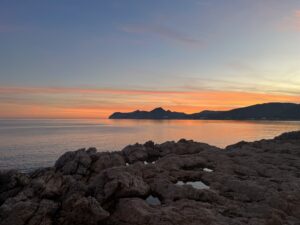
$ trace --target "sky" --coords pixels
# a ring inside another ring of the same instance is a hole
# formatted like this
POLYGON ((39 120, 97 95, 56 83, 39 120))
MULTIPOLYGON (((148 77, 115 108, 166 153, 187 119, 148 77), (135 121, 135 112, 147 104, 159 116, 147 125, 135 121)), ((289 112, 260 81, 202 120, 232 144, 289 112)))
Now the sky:
POLYGON ((115 0, 0 0, 0 118, 104 118, 116 111, 149 110, 157 107, 190 113, 206 110, 224 110, 266 102, 291 102, 300 103, 300 0, 294 0, 115 0))

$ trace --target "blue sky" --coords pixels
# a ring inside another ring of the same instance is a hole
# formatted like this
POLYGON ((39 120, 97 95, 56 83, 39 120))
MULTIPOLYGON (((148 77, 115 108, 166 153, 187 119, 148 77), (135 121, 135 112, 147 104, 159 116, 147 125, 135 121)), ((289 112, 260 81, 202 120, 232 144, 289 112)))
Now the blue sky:
MULTIPOLYGON (((0 86, 7 88, 12 87, 41 87, 82 88, 175 91, 232 91, 271 94, 300 95, 300 0, 152 0, 100 0, 96 1, 62 0, 17 1, 13 0, 1 0, 0 8, 0 86)), ((12 96, 10 91, 10 102, 14 99, 18 93, 12 96)), ((7 93, 2 97, 3 101, 8 98, 7 93)), ((43 96, 35 96, 42 100, 43 96)))

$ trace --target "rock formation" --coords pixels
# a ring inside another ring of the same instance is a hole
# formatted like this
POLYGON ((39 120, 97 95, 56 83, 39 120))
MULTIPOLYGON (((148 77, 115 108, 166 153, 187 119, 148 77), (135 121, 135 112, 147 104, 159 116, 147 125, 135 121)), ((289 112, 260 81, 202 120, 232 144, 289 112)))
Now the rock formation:
POLYGON ((57 160, 54 167, 40 169, 28 174, 23 174, 16 171, 1 171, 0 176, 0 225, 122 225, 199 225, 203 224, 216 225, 236 225, 240 224, 257 225, 278 225, 283 224, 300 225, 300 131, 281 135, 272 140, 264 140, 253 142, 241 142, 222 149, 205 144, 182 139, 178 142, 168 142, 161 144, 155 144, 150 141, 142 145, 138 144, 128 146, 119 152, 97 152, 95 148, 85 149, 66 153, 57 160))
POLYGON ((300 120, 300 104, 290 103, 284 103, 276 102, 274 103, 267 103, 248 106, 246 107, 238 108, 226 111, 213 111, 205 110, 201 112, 190 114, 179 112, 174 112, 167 110, 167 111, 161 108, 157 108, 151 111, 142 111, 138 110, 133 112, 126 113, 116 112, 109 116, 109 119, 141 119, 164 120, 180 119, 182 120, 186 119, 205 120, 281 120, 300 120))

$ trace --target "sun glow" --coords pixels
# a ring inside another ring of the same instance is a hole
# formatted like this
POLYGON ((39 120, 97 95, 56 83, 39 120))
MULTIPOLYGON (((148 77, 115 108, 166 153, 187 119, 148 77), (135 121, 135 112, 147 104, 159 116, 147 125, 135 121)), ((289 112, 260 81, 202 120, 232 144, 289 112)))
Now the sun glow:
POLYGON ((6 87, 0 89, 0 95, 3 99, 0 104, 1 109, 0 118, 106 118, 112 113, 118 111, 123 112, 137 110, 150 110, 159 106, 169 110, 190 113, 199 112, 203 110, 226 110, 260 103, 273 102, 300 102, 300 97, 295 95, 286 95, 259 93, 224 91, 173 91, 151 90, 101 89, 59 88, 45 88, 41 87, 37 88, 6 87))

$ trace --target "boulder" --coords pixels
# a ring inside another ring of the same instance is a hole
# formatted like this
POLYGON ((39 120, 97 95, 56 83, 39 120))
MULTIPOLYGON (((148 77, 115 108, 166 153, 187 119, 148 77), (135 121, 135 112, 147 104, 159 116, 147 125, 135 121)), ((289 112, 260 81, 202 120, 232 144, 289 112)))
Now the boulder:
POLYGON ((25 174, 17 172, 18 171, 12 170, 8 170, 10 171, 0 171, 0 205, 7 199, 16 196, 22 189, 24 187, 29 183, 29 176, 25 174))
POLYGON ((56 162, 55 164, 55 168, 60 171, 65 175, 71 175, 75 174, 85 176, 83 175, 87 175, 89 171, 88 170, 92 161, 90 155, 89 156, 90 151, 88 152, 84 150, 86 149, 81 149, 74 152, 67 152, 60 157, 56 162))
POLYGON ((98 173, 105 169, 113 167, 123 166, 125 165, 125 161, 121 154, 117 153, 110 153, 106 152, 108 153, 99 153, 92 164, 91 168, 90 168, 92 172, 98 173))
POLYGON ((125 147, 122 151, 123 154, 127 162, 131 164, 138 161, 144 161, 148 159, 148 154, 147 149, 145 146, 138 144, 134 144, 136 145, 130 145, 125 147))
POLYGON ((299 132, 288 133, 271 140, 264 140, 252 142, 243 142, 221 149, 205 144, 183 139, 178 142, 171 141, 160 144, 155 144, 151 141, 141 144, 127 146, 120 152, 97 152, 96 148, 83 149, 73 152, 67 152, 57 160, 54 167, 40 169, 28 174, 20 173, 16 171, 0 171, 0 225, 72 225, 96 225, 100 224, 111 225, 194 225, 198 224, 223 225, 264 225, 283 224, 298 225, 300 220, 300 150, 299 132))
POLYGON ((73 198, 69 198, 66 203, 63 204, 63 206, 60 219, 59 220, 59 224, 70 225, 96 225, 100 223, 108 217, 109 217, 109 212, 108 212, 102 208, 98 201, 94 198, 90 196, 88 197, 81 197, 77 198, 75 195, 73 198))
POLYGON ((94 195, 99 202, 104 202, 108 200, 121 198, 128 197, 140 197, 145 196, 149 193, 150 189, 149 185, 143 181, 143 178, 127 172, 120 168, 111 168, 113 169, 108 169, 104 171, 98 176, 94 178, 90 185, 90 189, 91 189, 94 195))

